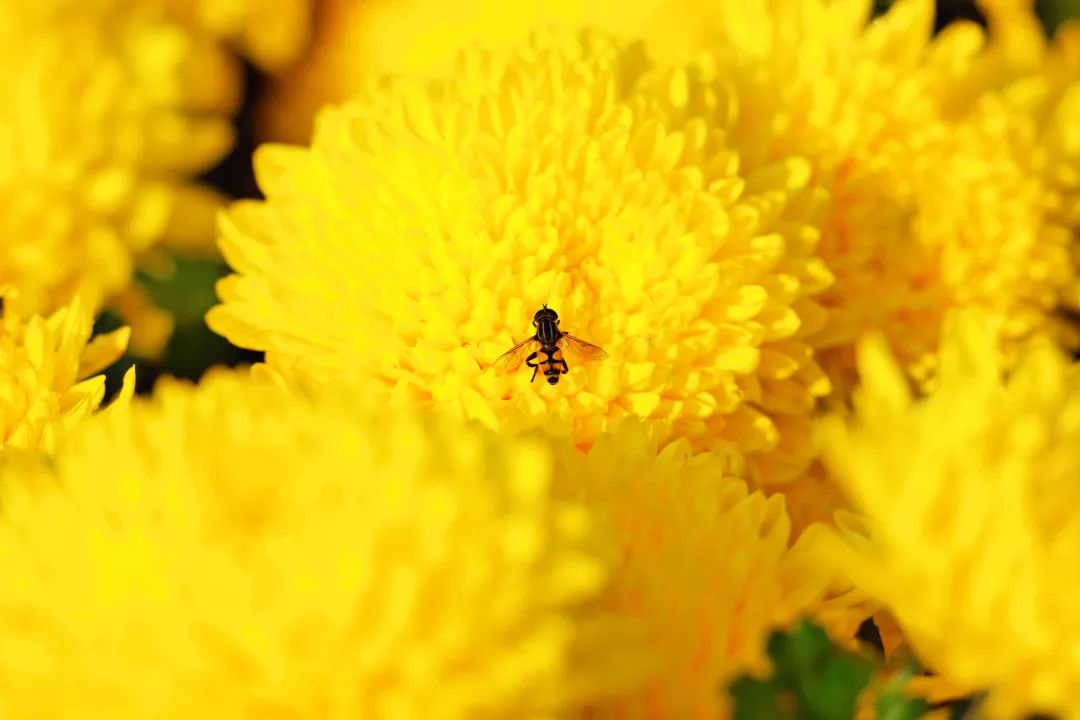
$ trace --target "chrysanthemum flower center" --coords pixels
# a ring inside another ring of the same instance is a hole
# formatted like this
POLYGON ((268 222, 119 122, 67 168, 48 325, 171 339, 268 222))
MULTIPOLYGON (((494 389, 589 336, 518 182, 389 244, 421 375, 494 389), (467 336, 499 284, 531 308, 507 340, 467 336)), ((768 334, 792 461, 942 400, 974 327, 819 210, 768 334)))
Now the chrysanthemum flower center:
POLYGON ((584 445, 621 416, 647 417, 664 436, 692 438, 695 446, 749 454, 761 476, 787 478, 805 462, 806 416, 828 386, 798 338, 818 328, 823 317, 810 298, 831 280, 813 252, 817 232, 808 224, 809 204, 792 201, 809 185, 809 167, 797 159, 783 159, 745 176, 723 126, 671 112, 667 97, 695 80, 682 72, 644 80, 652 72, 641 50, 597 35, 551 31, 504 53, 470 51, 461 56, 452 78, 438 82, 390 81, 322 115, 311 150, 263 147, 256 160, 266 202, 237 205, 223 226, 223 248, 238 274, 219 287, 225 304, 210 314, 210 324, 238 344, 268 350, 268 364, 282 371, 328 381, 374 374, 395 397, 449 404, 491 425, 560 422, 584 445), (612 359, 604 364, 575 366, 554 389, 520 374, 495 375, 492 360, 533 332, 529 319, 545 303, 558 310, 563 330, 605 347, 612 359))

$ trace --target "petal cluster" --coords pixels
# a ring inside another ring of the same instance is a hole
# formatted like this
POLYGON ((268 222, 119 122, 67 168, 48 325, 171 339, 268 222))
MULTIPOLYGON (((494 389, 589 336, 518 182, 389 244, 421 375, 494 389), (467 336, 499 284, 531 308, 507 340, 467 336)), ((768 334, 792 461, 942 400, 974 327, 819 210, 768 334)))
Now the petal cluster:
POLYGON ((497 427, 562 424, 582 446, 627 415, 648 419, 661 437, 689 437, 694 447, 748 456, 751 473, 767 481, 788 479, 807 463, 809 412, 829 387, 804 338, 819 330, 825 318, 813 298, 832 278, 814 251, 818 234, 811 222, 817 207, 809 163, 789 156, 745 173, 723 123, 670 112, 666 96, 686 96, 696 78, 683 72, 646 82, 653 70, 638 49, 593 32, 550 31, 505 51, 470 50, 462 55, 451 78, 429 82, 404 78, 374 86, 353 101, 322 114, 311 148, 263 146, 256 155, 257 173, 266 201, 235 203, 221 224, 221 248, 237 274, 218 285, 223 304, 208 315, 210 326, 240 346, 265 350, 269 366, 286 374, 331 383, 373 378, 375 392, 423 404, 438 403, 497 427), (613 362, 573 367, 557 387, 491 371, 492 360, 535 331, 529 320, 544 303, 559 312, 563 330, 605 347, 613 362))
POLYGON ((709 452, 693 456, 688 441, 677 441, 658 452, 655 442, 646 441, 643 427, 634 423, 605 436, 585 457, 564 455, 558 469, 569 493, 592 511, 607 545, 611 579, 599 598, 600 607, 631 624, 646 674, 625 694, 586 705, 584 718, 713 718, 730 716, 729 697, 721 690, 741 673, 768 673, 765 640, 772 629, 794 622, 820 592, 818 577, 802 556, 788 551, 791 524, 781 496, 748 491, 745 483, 732 477, 732 467, 720 456, 709 452))
POLYGON ((814 340, 834 381, 845 391, 853 380, 853 342, 866 330, 884 331, 913 376, 925 381, 932 377, 942 322, 951 307, 975 307, 1001 318, 1002 345, 1008 350, 1025 338, 1048 330, 1073 345, 1076 334, 1056 320, 1055 312, 1080 301, 1072 236, 1080 229, 1075 128, 1080 119, 1078 29, 1067 25, 1048 46, 1028 0, 989 0, 982 5, 990 20, 989 33, 970 22, 954 22, 933 38, 934 4, 931 0, 902 0, 871 22, 871 0, 804 0, 637 3, 631 8, 568 0, 560 3, 525 3, 506 14, 477 1, 454 13, 458 30, 447 30, 435 19, 440 10, 422 4, 376 10, 365 4, 330 2, 315 54, 282 83, 266 114, 270 134, 306 141, 314 111, 321 103, 345 101, 378 72, 452 75, 450 48, 475 35, 494 45, 518 39, 530 23, 557 21, 593 24, 624 36, 641 38, 655 57, 674 62, 700 51, 708 55, 699 72, 735 93, 719 92, 726 114, 737 108, 732 134, 745 172, 794 154, 809 159, 817 180, 831 195, 830 211, 820 220, 820 254, 838 280, 821 299, 831 312, 828 325, 814 340))
POLYGON ((281 716, 286 717, 641 717, 713 717, 724 702, 718 684, 743 669, 759 669, 766 632, 795 612, 785 579, 786 517, 781 500, 748 493, 742 481, 724 478, 725 459, 711 453, 688 460, 685 444, 658 455, 642 426, 624 428, 586 457, 564 441, 497 434, 435 414, 384 410, 353 393, 290 394, 246 376, 220 373, 191 386, 165 380, 152 397, 90 419, 67 437, 53 462, 9 464, 1 484, 0 553, 6 570, 0 578, 0 710, 5 717, 83 717, 88 704, 121 718, 281 716))
POLYGON ((1076 664, 1080 632, 1075 606, 1080 587, 1073 569, 1080 560, 1080 522, 1072 509, 1080 496, 1080 374, 1060 352, 1045 341, 1029 344, 1014 372, 1002 380, 993 327, 981 316, 966 315, 953 324, 942 345, 939 385, 926 399, 914 399, 900 367, 880 338, 861 346, 859 364, 863 380, 855 418, 850 424, 834 419, 828 427, 826 453, 831 469, 849 494, 857 511, 838 532, 823 531, 817 539, 822 560, 886 605, 922 662, 957 692, 989 691, 988 717, 1017 717, 1028 711, 1080 718, 1080 665, 1076 664))
POLYGON ((218 197, 191 178, 216 162, 230 148, 234 135, 228 118, 237 103, 239 69, 234 59, 210 33, 161 12, 157 2, 144 1, 89 0, 85 2, 46 0, 40 3, 0 2, 0 74, 5 79, 0 108, 0 284, 16 286, 20 295, 10 301, 22 313, 50 313, 78 293, 94 309, 129 285, 134 260, 158 243, 198 244, 210 235, 218 197))
MULTIPOLYGON (((1001 111, 1009 116, 1011 124, 1022 129, 1029 139, 1028 144, 1019 148, 1028 168, 1038 175, 1045 190, 1044 207, 1046 215, 1067 233, 1068 258, 1062 265, 1073 268, 1079 265, 1076 239, 1080 230, 1080 138, 1075 129, 1080 126, 1080 22, 1066 22, 1048 41, 1033 12, 1029 0, 988 0, 981 5, 988 17, 989 31, 986 47, 955 77, 949 79, 949 93, 961 107, 970 97, 996 97, 1001 111)), ((1073 311, 1080 307, 1080 283, 1061 283, 1059 305, 1073 311)), ((1076 346, 1075 332, 1065 328, 1067 342, 1076 346)), ((958 27, 957 34, 971 33, 971 29, 958 27)), ((1058 263, 1062 257, 1058 255, 1052 258, 1058 263)))
MULTIPOLYGON (((127 346, 129 331, 125 328, 91 339, 93 319, 85 304, 77 300, 46 317, 34 315, 24 319, 11 309, 5 309, 0 320, 0 449, 53 450, 62 433, 82 421, 101 404, 105 393, 104 375, 95 375, 119 358, 127 346)), ((133 378, 129 375, 125 382, 130 383, 133 378)))
POLYGON ((7 717, 80 717, 87 703, 116 717, 265 716, 310 717, 530 717, 554 710, 572 678, 567 677, 575 628, 568 614, 597 592, 604 569, 588 552, 589 516, 579 507, 550 497, 550 456, 535 444, 512 442, 411 416, 376 419, 343 402, 322 409, 263 385, 222 376, 204 380, 198 389, 172 382, 160 385, 153 401, 136 401, 128 412, 97 417, 68 442, 55 464, 5 476, 0 552, 7 568, 0 586, 4 639, 0 644, 0 706, 7 717), (49 692, 61 681, 69 692, 49 692))
POLYGON ((762 127, 770 128, 773 137, 742 156, 747 168, 790 152, 806 156, 831 197, 818 250, 837 279, 820 300, 829 309, 829 324, 813 341, 842 390, 853 378, 851 359, 854 340, 866 331, 882 331, 911 374, 922 381, 932 376, 944 316, 953 308, 977 308, 998 318, 1004 346, 1058 326, 1054 314, 1078 286, 1067 229, 1054 209, 1055 191, 1047 181, 1046 157, 1031 113, 1016 113, 1004 88, 978 89, 973 76, 983 60, 984 32, 972 24, 954 24, 932 39, 934 8, 929 0, 900 0, 881 16, 869 22, 871 2, 731 2, 706 71, 725 82, 733 82, 743 103, 737 132, 760 136, 762 127))

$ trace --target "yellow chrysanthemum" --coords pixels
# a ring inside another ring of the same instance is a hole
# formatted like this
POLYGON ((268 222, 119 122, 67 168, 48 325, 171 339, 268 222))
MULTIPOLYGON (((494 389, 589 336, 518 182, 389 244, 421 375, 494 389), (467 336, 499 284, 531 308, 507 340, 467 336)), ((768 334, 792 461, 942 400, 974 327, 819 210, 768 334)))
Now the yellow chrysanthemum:
MULTIPOLYGON (((695 92, 671 98, 671 110, 689 115, 731 114, 731 97, 740 103, 729 135, 747 173, 793 153, 810 159, 815 180, 830 192, 817 251, 837 279, 819 298, 829 311, 826 327, 811 339, 831 375, 837 400, 845 402, 855 375, 852 358, 855 339, 867 331, 883 332, 909 373, 927 385, 932 379, 939 337, 946 314, 953 308, 978 308, 996 317, 1003 348, 1009 350, 1024 338, 1049 330, 1071 341, 1055 314, 1078 287, 1076 270, 1069 257, 1071 241, 1053 185, 1046 180, 1048 156, 1029 112, 1021 112, 1005 93, 989 88, 967 96, 957 90, 984 60, 979 50, 983 32, 971 24, 959 24, 932 41, 933 4, 927 0, 902 0, 869 24, 870 2, 725 1, 714 47, 695 67, 702 79, 695 92)), ((829 485, 812 474, 784 488, 798 529, 815 518, 826 519, 836 503, 829 485)))
MULTIPOLYGON (((1048 41, 1033 11, 1031 0, 985 0, 981 5, 988 18, 989 29, 987 46, 968 63, 955 68, 955 77, 949 77, 945 89, 953 110, 989 96, 994 97, 1001 110, 1032 139, 1019 150, 1031 171, 1039 174, 1046 189, 1045 210, 1048 216, 1071 233, 1072 267, 1080 266, 1080 166, 1080 135, 1075 131, 1080 125, 1080 24, 1073 20, 1060 27, 1052 41, 1048 41)), ((1063 284, 1060 304, 1075 311, 1080 305, 1080 283, 1063 284)), ((955 28, 957 35, 973 35, 979 31, 960 25, 955 28)))
MULTIPOLYGON (((60 434, 80 422, 100 405, 106 392, 104 375, 95 375, 119 358, 127 346, 129 331, 125 328, 91 339, 93 319, 86 306, 77 299, 72 305, 60 309, 48 317, 34 316, 24 319, 10 309, 4 308, 0 322, 0 448, 8 448, 52 450, 60 434)), ((124 382, 129 393, 133 379, 130 371, 124 382)), ((1 302, 6 304, 9 294, 1 302)))
POLYGON ((806 163, 791 157, 743 174, 720 121, 670 121, 657 93, 684 94, 692 78, 677 72, 654 93, 633 89, 648 67, 639 52, 596 34, 552 32, 504 53, 473 51, 462 56, 453 79, 430 84, 402 79, 323 115, 311 149, 265 146, 256 154, 256 172, 267 201, 236 203, 222 222, 221 248, 237 273, 218 285, 223 304, 208 315, 210 326, 240 346, 266 350, 268 365, 286 374, 328 382, 374 379, 382 393, 451 406, 492 426, 569 422, 574 439, 586 445, 615 420, 631 415, 649 419, 661 437, 691 437, 694 447, 746 453, 758 477, 768 481, 787 479, 807 463, 809 412, 829 387, 802 338, 819 329, 824 317, 811 297, 830 283, 830 274, 813 254, 817 233, 808 222, 816 206, 806 163), (554 388, 521 373, 497 375, 488 368, 499 354, 532 332, 531 315, 546 302, 560 313, 563 329, 606 347, 613 359, 605 364, 576 367, 554 388))
POLYGON ((837 380, 851 380, 852 343, 865 330, 883 330, 916 378, 930 378, 944 314, 954 307, 976 307, 999 316, 1005 346, 1044 330, 1063 331, 1052 314, 1061 306, 1077 306, 1080 295, 1067 229, 1080 228, 1080 203, 1076 193, 1080 148, 1073 129, 1080 119, 1078 31, 1067 27, 1048 52, 1029 0, 987 0, 994 41, 983 51, 985 32, 972 23, 957 22, 931 41, 934 6, 932 0, 899 0, 884 16, 869 24, 872 0, 730 0, 624 4, 565 2, 514 4, 514 11, 493 11, 479 0, 456 12, 452 29, 438 19, 444 11, 419 0, 409 3, 330 2, 316 53, 283 83, 267 114, 269 134, 306 141, 311 116, 322 103, 342 101, 380 71, 447 75, 454 50, 472 35, 503 44, 536 23, 554 20, 588 23, 645 40, 654 55, 673 61, 702 48, 712 57, 700 70, 720 84, 737 88, 738 121, 732 129, 744 168, 750 170, 793 154, 811 159, 818 179, 833 195, 832 211, 822 223, 820 252, 839 279, 823 300, 833 313, 828 328, 815 340, 837 380))
POLYGON ((933 4, 930 0, 901 0, 869 25, 870 0, 833 3, 786 0, 776 3, 725 1, 720 37, 702 73, 735 86, 742 106, 733 133, 747 168, 773 162, 777 155, 800 154, 812 160, 816 176, 833 197, 818 250, 837 278, 821 300, 830 311, 828 327, 814 341, 839 380, 850 378, 849 361, 853 340, 870 329, 884 332, 913 376, 929 377, 944 316, 952 308, 974 306, 999 318, 1003 340, 1012 341, 1052 328, 1060 297, 1078 286, 1069 257, 1069 236, 1050 208, 1054 194, 1043 180, 1043 161, 1028 119, 1008 110, 999 96, 988 94, 958 106, 955 79, 978 58, 979 32, 970 24, 932 40, 933 4), (775 130, 770 143, 756 147, 739 140, 741 133, 759 134, 763 125, 775 130))
POLYGON ((589 515, 580 507, 551 498, 551 453, 535 443, 506 441, 449 423, 431 424, 411 416, 373 418, 352 403, 313 404, 261 385, 224 376, 205 379, 198 388, 166 382, 152 401, 134 402, 130 413, 112 413, 72 434, 54 465, 4 476, 0 550, 6 570, 0 582, 0 714, 8 718, 83 718, 87 706, 115 718, 234 717, 536 717, 559 708, 579 678, 570 674, 576 638, 589 630, 587 613, 571 617, 600 588, 605 572, 589 550, 589 515))
POLYGON ((214 35, 230 42, 262 68, 269 71, 283 71, 303 53, 310 39, 314 0, 165 0, 170 10, 175 16, 193 24, 210 30, 214 35))
POLYGON ((306 398, 224 372, 193 387, 168 381, 121 412, 96 416, 67 437, 57 458, 47 465, 9 465, 0 484, 0 627, 0 713, 6 718, 83 718, 87 706, 116 718, 203 716, 521 718, 559 713, 592 717, 715 717, 723 702, 718 682, 743 669, 759 667, 767 629, 790 616, 801 600, 785 583, 786 520, 781 500, 747 494, 743 482, 722 478, 727 461, 710 453, 687 461, 685 444, 658 455, 641 428, 623 431, 585 457, 565 442, 498 435, 473 425, 401 411, 371 413, 362 397, 339 391, 306 398))
POLYGON ((938 388, 924 400, 914 400, 901 370, 879 337, 860 347, 859 366, 863 382, 855 419, 847 428, 839 419, 828 425, 826 457, 860 513, 839 531, 824 531, 816 538, 822 559, 886 604, 924 665, 940 674, 942 682, 962 692, 989 690, 988 717, 1017 717, 1023 712, 1052 712, 1064 718, 1080 718, 1080 621, 1074 608, 1080 595, 1080 579, 1071 571, 1080 561, 1080 521, 1073 511, 1080 494, 1080 375, 1048 341, 1030 344, 1010 378, 1002 382, 994 329, 981 317, 966 316, 953 325, 943 344, 938 388))
POLYGON ((48 313, 81 292, 85 303, 94 308, 129 285, 134 258, 160 241, 195 242, 210 236, 218 197, 189 178, 214 163, 230 147, 233 133, 227 116, 237 102, 237 67, 222 47, 207 33, 164 16, 156 3, 112 0, 21 2, 0 2, 0 74, 4 79, 0 111, 0 283, 20 290, 13 306, 21 313, 48 313))
POLYGON ((711 452, 692 457, 689 443, 682 439, 658 453, 655 442, 646 442, 643 429, 630 427, 604 436, 585 457, 564 454, 558 473, 567 492, 591 510, 608 545, 611 580, 598 601, 604 611, 634 622, 649 674, 630 692, 586 706, 584 718, 728 718, 728 695, 722 690, 738 673, 768 673, 765 641, 771 629, 794 620, 819 591, 819 579, 806 567, 804 556, 788 553, 790 526, 782 497, 748 492, 744 482, 730 477, 731 465, 711 452))

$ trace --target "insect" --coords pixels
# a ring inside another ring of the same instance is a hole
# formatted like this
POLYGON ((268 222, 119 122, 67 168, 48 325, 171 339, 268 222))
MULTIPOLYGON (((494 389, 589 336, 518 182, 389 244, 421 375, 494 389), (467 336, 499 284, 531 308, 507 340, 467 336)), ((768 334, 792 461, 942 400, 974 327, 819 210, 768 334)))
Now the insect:
POLYGON ((566 373, 570 370, 564 355, 568 354, 576 361, 587 361, 602 360, 608 356, 607 352, 595 345, 582 340, 559 329, 560 320, 555 310, 548 308, 546 304, 534 314, 533 324, 537 332, 496 359, 493 365, 499 370, 512 370, 517 368, 524 359, 526 365, 534 369, 530 382, 534 381, 538 371, 542 371, 549 384, 554 385, 558 383, 561 375, 566 373))

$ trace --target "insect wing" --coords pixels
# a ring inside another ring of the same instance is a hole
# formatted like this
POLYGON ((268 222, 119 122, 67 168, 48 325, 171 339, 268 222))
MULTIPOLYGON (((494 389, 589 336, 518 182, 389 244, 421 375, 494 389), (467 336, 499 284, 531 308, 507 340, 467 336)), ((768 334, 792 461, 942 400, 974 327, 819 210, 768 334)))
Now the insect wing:
POLYGON ((560 343, 565 353, 579 363, 602 361, 608 357, 608 353, 600 347, 569 334, 563 332, 560 340, 565 341, 560 343))
POLYGON ((526 358, 539 344, 534 335, 526 339, 502 355, 493 362, 493 367, 500 371, 511 371, 517 369, 526 358))

